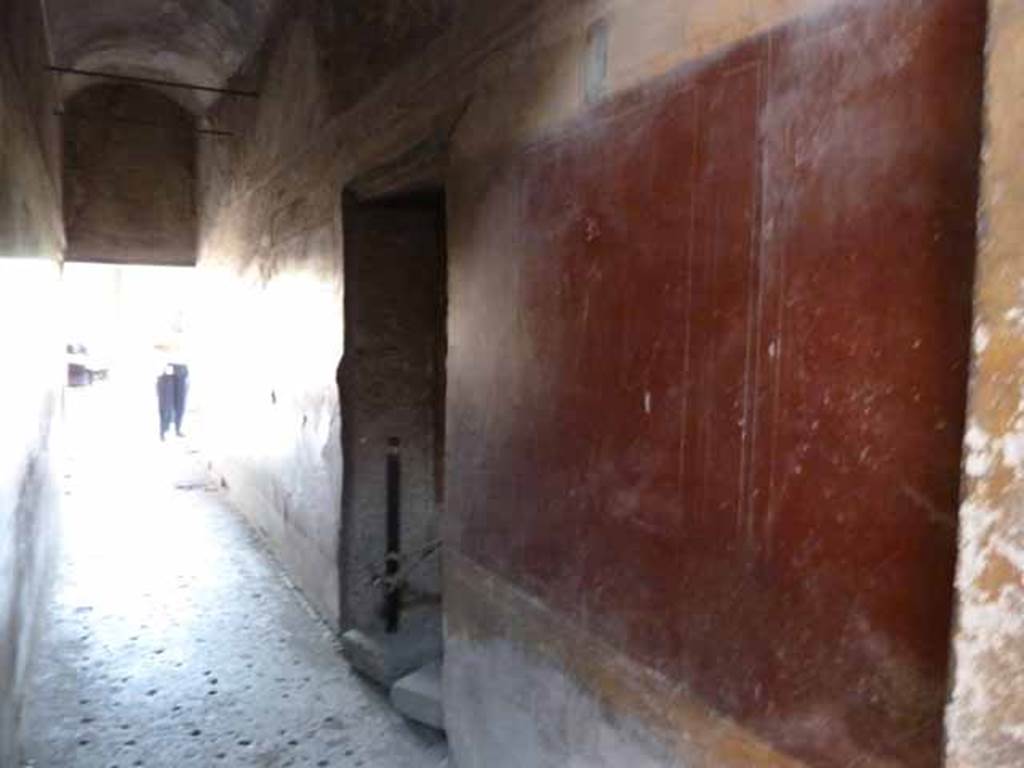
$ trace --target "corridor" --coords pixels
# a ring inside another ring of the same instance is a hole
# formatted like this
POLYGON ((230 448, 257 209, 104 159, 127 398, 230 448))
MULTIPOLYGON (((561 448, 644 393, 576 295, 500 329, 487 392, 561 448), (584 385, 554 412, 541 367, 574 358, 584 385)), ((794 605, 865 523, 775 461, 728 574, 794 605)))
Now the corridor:
POLYGON ((259 767, 492 768, 1022 768, 1024 763, 1024 170, 1019 147, 1024 128, 1024 2, 951 0, 0 0, 0 768, 259 767))
POLYGON ((290 585, 252 530, 230 509, 189 441, 158 443, 149 420, 110 418, 124 412, 125 395, 110 381, 89 390, 67 390, 66 467, 62 556, 39 650, 25 724, 26 765, 47 768, 258 766, 319 766, 399 768, 433 768, 445 757, 442 737, 408 724, 390 709, 384 695, 353 675, 340 656, 333 636, 290 585))

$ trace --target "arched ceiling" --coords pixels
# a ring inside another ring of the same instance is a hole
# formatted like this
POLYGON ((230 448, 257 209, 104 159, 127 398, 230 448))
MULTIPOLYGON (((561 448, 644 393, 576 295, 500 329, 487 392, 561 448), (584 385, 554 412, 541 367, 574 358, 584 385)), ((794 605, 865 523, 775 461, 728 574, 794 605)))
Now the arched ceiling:
MULTIPOLYGON (((44 0, 55 64, 59 66, 221 87, 263 41, 277 0, 44 0)), ((202 113, 214 99, 208 94, 167 88, 166 93, 194 112, 202 113)), ((63 92, 66 97, 101 80, 73 75, 62 75, 63 92)))

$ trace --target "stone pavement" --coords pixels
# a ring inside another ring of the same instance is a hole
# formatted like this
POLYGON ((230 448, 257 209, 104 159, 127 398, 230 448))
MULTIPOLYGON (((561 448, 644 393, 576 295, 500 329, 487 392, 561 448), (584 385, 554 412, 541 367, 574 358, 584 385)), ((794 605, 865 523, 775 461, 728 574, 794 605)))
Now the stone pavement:
POLYGON ((406 722, 388 706, 386 694, 353 675, 339 655, 336 640, 291 587, 253 532, 226 504, 186 442, 165 444, 139 444, 130 452, 78 445, 66 480, 63 549, 46 631, 41 639, 25 725, 25 764, 41 768, 96 768, 220 766, 328 766, 378 768, 435 768, 447 754, 442 737, 406 722))

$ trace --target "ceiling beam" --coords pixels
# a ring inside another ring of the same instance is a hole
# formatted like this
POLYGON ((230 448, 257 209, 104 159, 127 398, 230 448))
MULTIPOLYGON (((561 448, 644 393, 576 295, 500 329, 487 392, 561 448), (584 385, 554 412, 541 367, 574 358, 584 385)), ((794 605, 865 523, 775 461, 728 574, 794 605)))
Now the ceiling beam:
POLYGON ((139 77, 72 68, 55 66, 46 66, 47 70, 63 74, 68 74, 91 77, 156 86, 198 91, 248 98, 259 98, 260 94, 255 91, 246 91, 170 81, 153 78, 139 77))

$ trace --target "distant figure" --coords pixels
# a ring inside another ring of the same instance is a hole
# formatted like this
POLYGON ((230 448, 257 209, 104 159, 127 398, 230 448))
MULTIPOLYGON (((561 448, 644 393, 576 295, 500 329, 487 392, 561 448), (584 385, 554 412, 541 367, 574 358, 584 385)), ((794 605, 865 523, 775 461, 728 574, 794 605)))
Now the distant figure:
POLYGON ((165 440, 167 432, 173 422, 177 437, 183 437, 182 426, 185 412, 188 389, 188 367, 180 359, 180 355, 175 353, 171 347, 162 345, 157 347, 164 362, 157 380, 157 392, 160 422, 160 440, 165 440), (180 362, 173 362, 176 358, 180 362))

